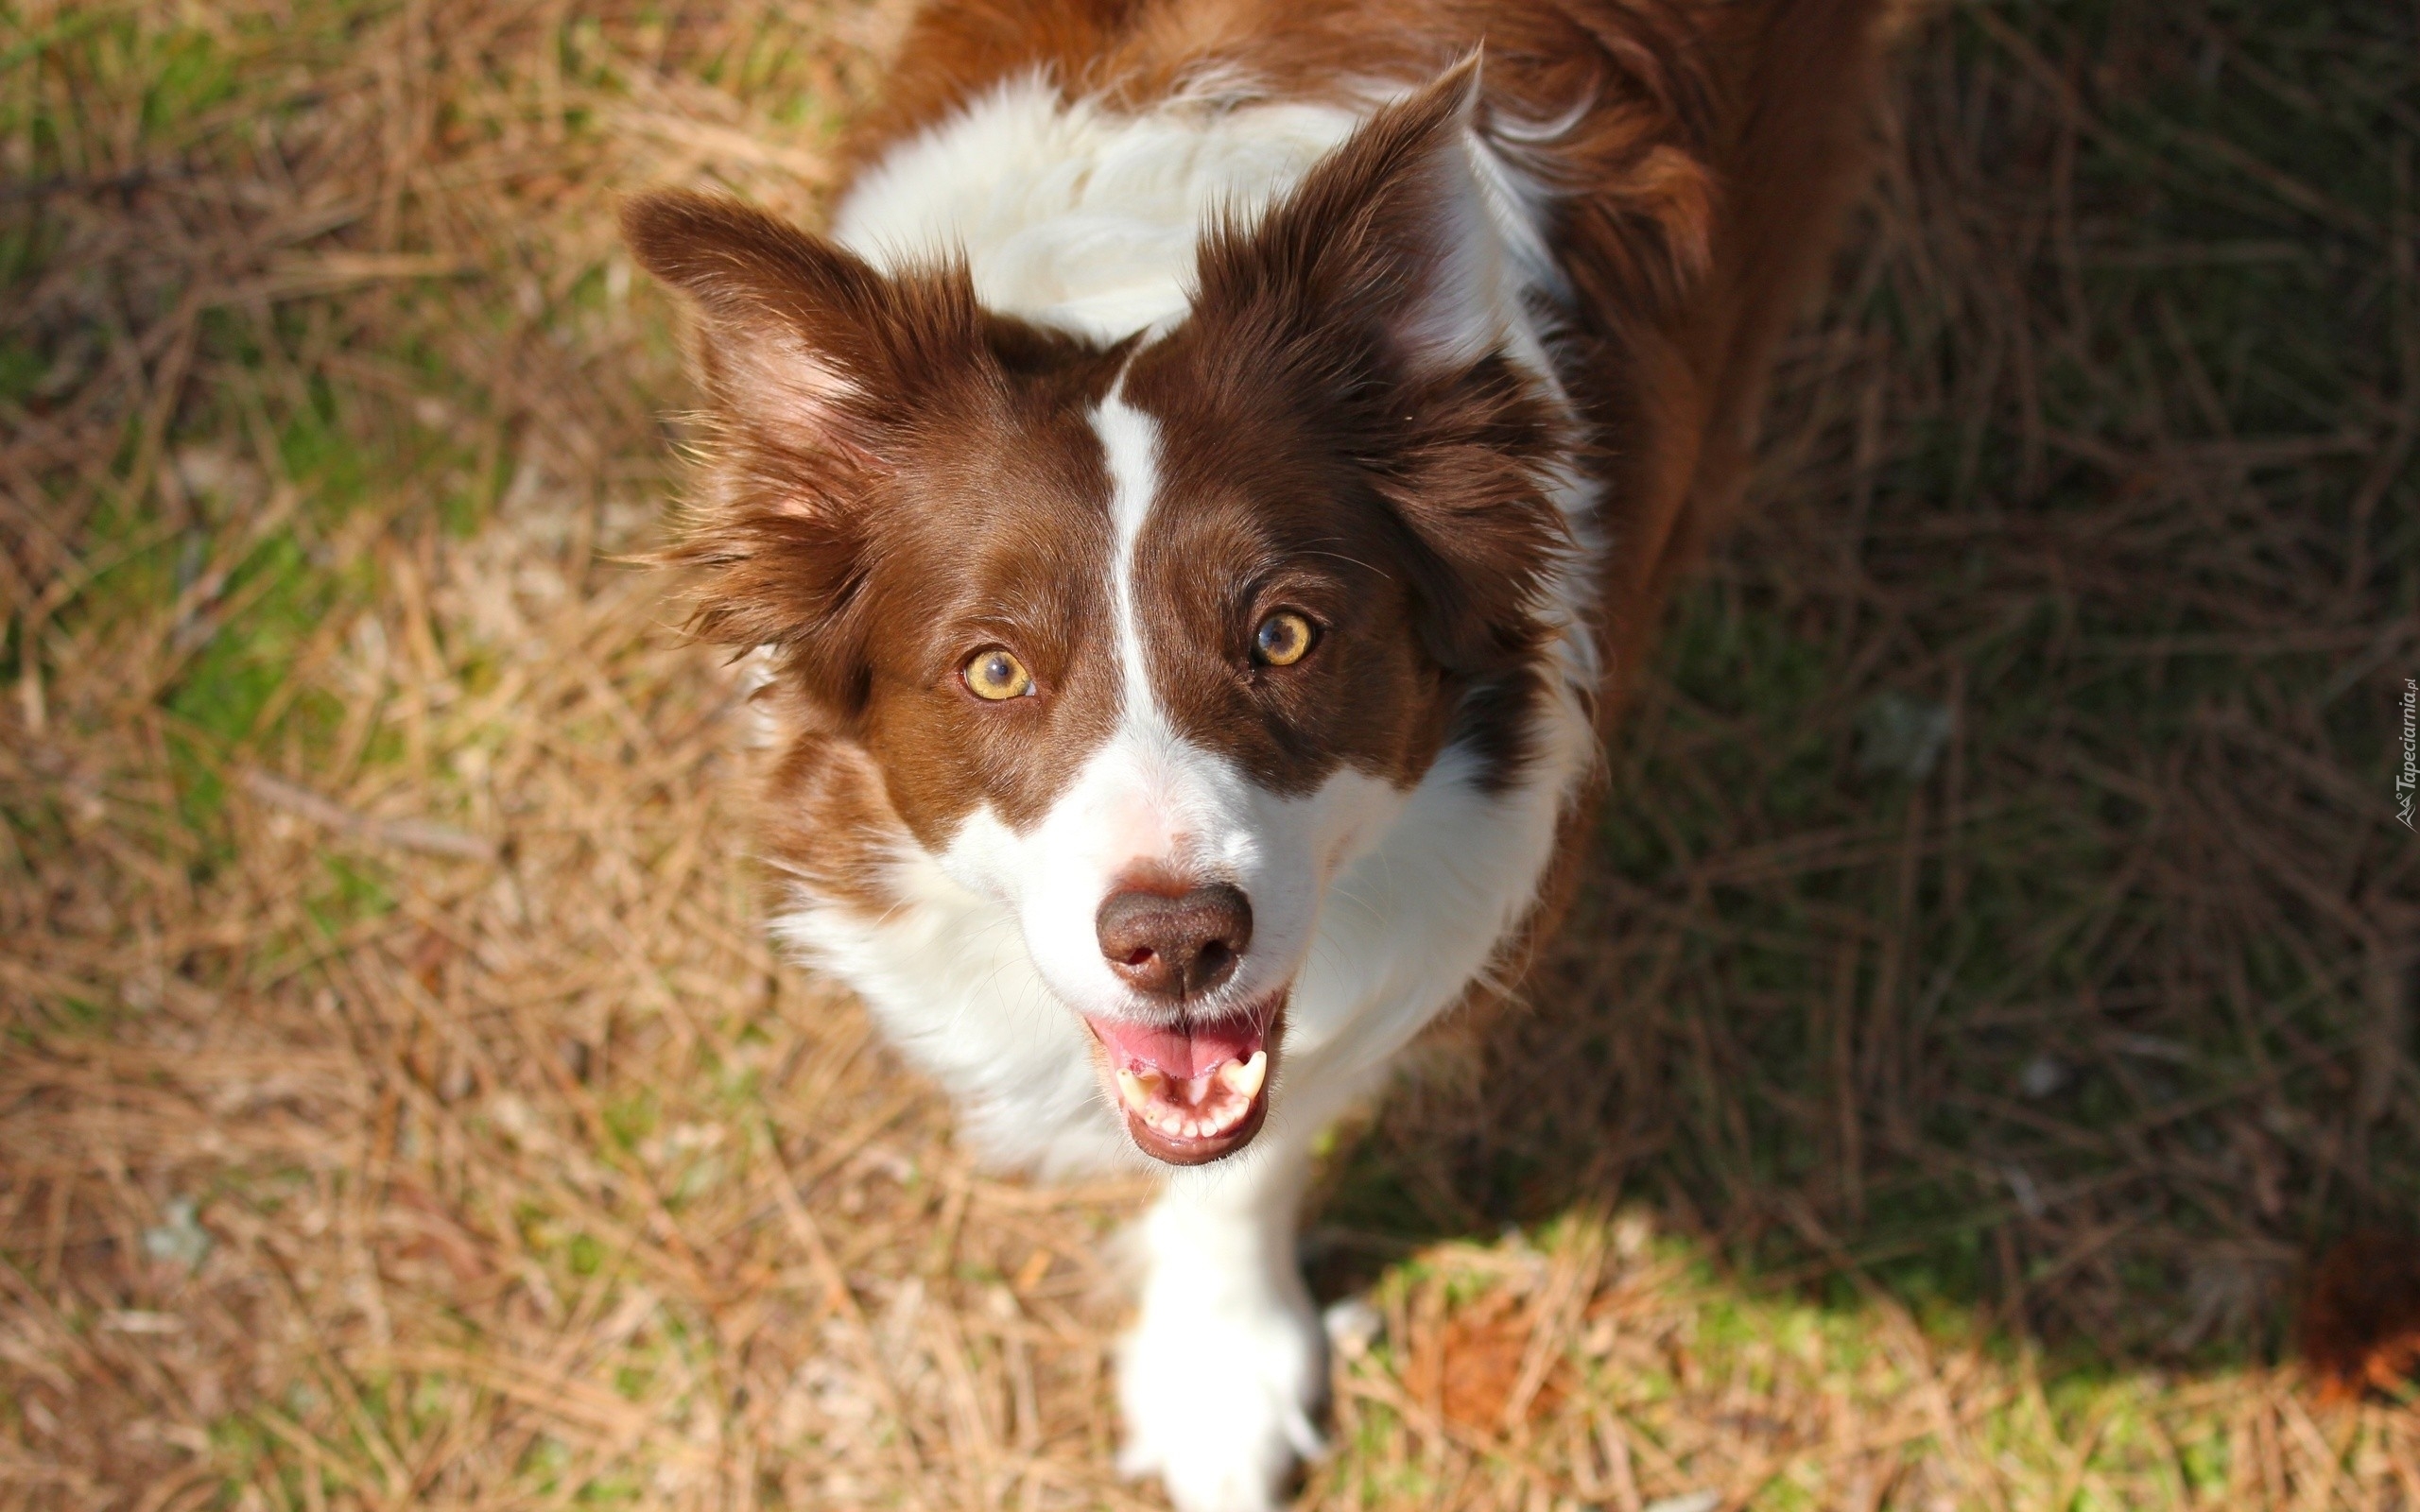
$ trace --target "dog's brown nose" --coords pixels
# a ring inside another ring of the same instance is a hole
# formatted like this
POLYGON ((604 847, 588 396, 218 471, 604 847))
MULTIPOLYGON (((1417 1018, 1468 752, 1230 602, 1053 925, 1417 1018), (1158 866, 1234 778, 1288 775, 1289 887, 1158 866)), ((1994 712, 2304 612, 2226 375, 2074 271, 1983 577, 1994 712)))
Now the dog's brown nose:
POLYGON ((1137 889, 1114 893, 1098 909, 1096 923, 1099 947, 1114 971, 1137 991, 1175 1001, 1208 993, 1228 979, 1250 941, 1253 921, 1249 903, 1241 890, 1225 884, 1210 884, 1173 897, 1137 889))

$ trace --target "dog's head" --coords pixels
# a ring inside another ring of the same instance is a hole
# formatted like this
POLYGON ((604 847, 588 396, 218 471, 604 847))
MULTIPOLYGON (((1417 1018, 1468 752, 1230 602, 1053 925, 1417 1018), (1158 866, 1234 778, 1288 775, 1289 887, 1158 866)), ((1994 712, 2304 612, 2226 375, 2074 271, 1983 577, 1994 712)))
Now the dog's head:
POLYGON ((1515 780, 1545 635, 1539 609, 1565 531, 1546 492, 1564 439, 1560 409, 1505 349, 1512 293, 1467 143, 1473 76, 1466 68, 1372 118, 1266 215, 1204 235, 1189 310, 1175 323, 1107 347, 985 310, 961 266, 890 272, 736 203, 672 194, 639 199, 625 217, 639 260, 696 301, 713 429, 709 467, 679 555, 703 569, 699 627, 729 644, 772 646, 779 670, 874 767, 896 822, 958 882, 1012 908, 1039 976, 1092 1031, 1098 1070, 1136 1144, 1164 1161, 1196 1164, 1241 1147, 1265 1117, 1286 1005, 1335 878, 1376 842, 1444 747, 1466 746, 1482 784, 1515 780))

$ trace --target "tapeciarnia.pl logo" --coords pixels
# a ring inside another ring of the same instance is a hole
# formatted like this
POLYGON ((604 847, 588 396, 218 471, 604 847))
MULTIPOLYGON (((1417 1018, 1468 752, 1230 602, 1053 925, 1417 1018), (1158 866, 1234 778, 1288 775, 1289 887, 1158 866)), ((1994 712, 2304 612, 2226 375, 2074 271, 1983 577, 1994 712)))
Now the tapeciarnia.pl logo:
POLYGON ((2420 679, 2407 678, 2401 703, 2402 763, 2395 779, 2398 819, 2410 830, 2414 829, 2414 806, 2415 787, 2420 787, 2420 679))

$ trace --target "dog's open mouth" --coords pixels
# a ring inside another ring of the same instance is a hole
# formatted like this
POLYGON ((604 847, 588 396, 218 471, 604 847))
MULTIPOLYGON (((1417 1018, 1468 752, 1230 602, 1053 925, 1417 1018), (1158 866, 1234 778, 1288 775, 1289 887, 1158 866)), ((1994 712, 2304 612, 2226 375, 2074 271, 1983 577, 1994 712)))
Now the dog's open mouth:
POLYGON ((1258 1006, 1224 1019, 1188 1021, 1174 1026, 1150 1026, 1110 1018, 1086 1018, 1100 1049, 1104 1083, 1125 1119, 1131 1137, 1145 1153, 1169 1164, 1199 1165, 1232 1153, 1250 1142, 1265 1120, 1286 1003, 1283 992, 1258 1006))

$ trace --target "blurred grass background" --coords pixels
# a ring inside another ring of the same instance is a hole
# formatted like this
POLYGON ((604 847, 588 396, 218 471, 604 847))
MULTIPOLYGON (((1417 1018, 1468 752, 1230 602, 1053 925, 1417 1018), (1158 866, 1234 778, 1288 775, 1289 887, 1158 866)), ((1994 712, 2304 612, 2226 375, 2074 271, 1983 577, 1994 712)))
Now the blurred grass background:
MULTIPOLYGON (((885 1056, 846 997, 777 963, 757 938, 728 680, 661 625, 660 585, 611 559, 648 541, 685 403, 668 313, 613 245, 613 199, 642 182, 718 183, 812 220, 831 187, 834 131, 874 85, 899 4, 382 0, 53 5, 0 3, 0 1498, 25 1507, 1152 1504, 1111 1477, 1106 1354, 1121 1308, 1110 1236, 1137 1190, 1037 1191, 968 1169, 933 1098, 885 1056)), ((1855 230, 1778 376, 1750 509, 1675 611, 1655 678, 1613 751, 1616 789, 1580 909, 1531 981, 1531 1011, 1473 1068, 1442 1063, 1334 1143, 1307 1242, 1322 1295, 1370 1303, 1336 1366, 1338 1451, 1305 1488, 1319 1506, 1907 1508, 2420 1507, 2420 1426, 2407 1399, 2326 1406, 2290 1362, 2290 1314, 2309 1260, 2337 1236, 2420 1212, 2419 849, 2393 816, 2398 698, 2420 660, 2420 272, 2414 271, 2420 20, 2408 6, 1951 4, 1912 29, 1855 230)))

